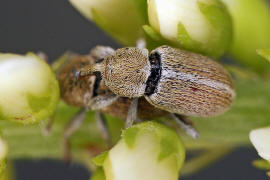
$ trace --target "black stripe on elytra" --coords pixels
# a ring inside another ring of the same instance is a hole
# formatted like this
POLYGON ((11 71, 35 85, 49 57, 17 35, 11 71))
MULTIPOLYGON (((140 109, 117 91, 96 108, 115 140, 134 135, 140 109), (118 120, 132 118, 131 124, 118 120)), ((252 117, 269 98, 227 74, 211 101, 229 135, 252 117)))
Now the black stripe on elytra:
POLYGON ((94 97, 98 95, 98 89, 100 85, 101 79, 102 81, 102 76, 100 72, 94 72, 94 74, 96 77, 95 84, 94 82, 93 96, 94 97))
POLYGON ((161 66, 161 56, 158 52, 154 51, 156 52, 151 53, 149 57, 149 61, 151 65, 151 73, 146 83, 145 95, 148 96, 152 95, 155 91, 157 87, 159 80, 161 76, 162 67, 161 66))

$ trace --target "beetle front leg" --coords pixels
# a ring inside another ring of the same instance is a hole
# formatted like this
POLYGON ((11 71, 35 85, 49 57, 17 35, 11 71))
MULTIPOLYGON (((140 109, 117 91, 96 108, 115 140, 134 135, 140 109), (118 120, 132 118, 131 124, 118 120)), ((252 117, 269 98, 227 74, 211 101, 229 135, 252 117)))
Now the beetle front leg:
POLYGON ((102 137, 106 142, 109 147, 111 146, 111 141, 110 134, 108 128, 108 126, 106 122, 105 118, 101 112, 97 111, 96 110, 95 115, 97 121, 97 125, 102 137))
POLYGON ((137 120, 138 106, 138 99, 140 98, 134 98, 131 103, 130 107, 128 111, 126 122, 125 126, 126 128, 131 127, 135 120, 137 120))
POLYGON ((85 109, 81 109, 69 122, 64 131, 63 143, 64 145, 64 158, 66 161, 70 161, 70 145, 69 141, 71 136, 80 126, 85 118, 86 112, 86 110, 85 109))
POLYGON ((109 94, 105 95, 99 95, 93 98, 87 103, 86 108, 90 110, 99 110, 108 106, 114 103, 119 97, 117 95, 113 94, 109 94))
POLYGON ((49 119, 46 125, 43 130, 43 135, 45 136, 49 136, 51 132, 51 129, 54 123, 54 118, 55 120, 54 113, 49 119))
POLYGON ((199 136, 200 136, 198 131, 193 127, 193 122, 191 120, 184 116, 178 114, 172 113, 171 115, 172 117, 179 126, 186 134, 195 139, 199 138, 199 136))

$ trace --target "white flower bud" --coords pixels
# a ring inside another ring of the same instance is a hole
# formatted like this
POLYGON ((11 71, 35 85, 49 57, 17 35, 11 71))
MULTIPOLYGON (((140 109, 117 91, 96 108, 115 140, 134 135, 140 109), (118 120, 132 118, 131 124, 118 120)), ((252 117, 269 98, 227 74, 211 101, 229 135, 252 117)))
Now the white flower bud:
POLYGON ((255 147, 258 152, 259 155, 266 160, 270 161, 270 127, 266 127, 268 128, 264 128, 253 130, 250 133, 250 139, 252 143, 255 147))
POLYGON ((58 83, 53 72, 48 64, 37 56, 33 54, 29 54, 25 56, 18 55, 12 54, 0 54, 0 115, 0 120, 10 120, 23 123, 33 123, 46 118, 50 116, 55 109, 58 102, 59 96, 59 90, 58 83))
POLYGON ((228 47, 231 39, 231 20, 226 8, 219 0, 148 0, 148 13, 150 26, 164 38, 174 43, 179 43, 181 47, 215 57, 222 55, 228 47), (214 48, 216 52, 212 52, 214 48))
POLYGON ((122 139, 107 153, 102 155, 93 161, 97 164, 102 165, 106 176, 106 180, 148 180, 152 179, 159 180, 177 180, 185 158, 185 150, 183 145, 176 133, 170 129, 160 124, 152 122, 146 122, 134 126, 124 131, 122 135, 122 139))

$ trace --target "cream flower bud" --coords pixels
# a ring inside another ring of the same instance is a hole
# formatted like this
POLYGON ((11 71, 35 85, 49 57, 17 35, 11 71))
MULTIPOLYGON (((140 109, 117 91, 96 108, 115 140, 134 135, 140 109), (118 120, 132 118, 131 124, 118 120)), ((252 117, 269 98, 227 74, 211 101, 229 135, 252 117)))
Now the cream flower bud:
POLYGON ((218 0, 152 0, 148 0, 148 15, 150 24, 154 30, 167 40, 187 50, 191 50, 215 57, 220 57, 228 47, 231 40, 232 29, 230 17, 225 6, 218 0))
POLYGON ((152 122, 145 122, 147 123, 142 123, 129 128, 122 133, 122 139, 108 152, 99 156, 93 161, 102 166, 105 172, 106 180, 147 180, 151 179, 160 180, 177 180, 185 158, 185 150, 183 145, 176 133, 163 125, 152 122))
POLYGON ((266 160, 270 161, 270 127, 266 127, 268 128, 264 128, 253 130, 250 133, 250 139, 252 143, 255 147, 258 152, 259 155, 266 160))
POLYGON ((53 72, 48 64, 37 56, 33 54, 28 54, 24 56, 20 55, 10 54, 0 54, 0 115, 0 120, 10 120, 22 123, 33 123, 43 119, 48 118, 52 114, 55 109, 58 102, 59 96, 59 90, 58 83, 53 72))

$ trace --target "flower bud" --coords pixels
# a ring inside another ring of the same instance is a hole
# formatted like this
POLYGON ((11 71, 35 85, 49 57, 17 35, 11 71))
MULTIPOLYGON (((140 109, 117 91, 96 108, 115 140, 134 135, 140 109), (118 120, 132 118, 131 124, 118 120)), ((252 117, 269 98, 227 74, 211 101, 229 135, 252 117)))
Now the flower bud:
POLYGON ((160 33, 161 36, 170 42, 182 48, 200 53, 217 58, 224 54, 228 47, 231 41, 232 31, 232 24, 230 16, 225 6, 218 0, 148 0, 148 9, 149 21, 151 26, 155 32, 160 33))
POLYGON ((233 36, 233 41, 230 52, 231 56, 245 65, 256 71, 260 72, 264 72, 270 69, 270 64, 257 54, 255 50, 265 48, 270 48, 270 7, 267 0, 222 0, 227 6, 232 16, 233 22, 234 31, 233 36))
POLYGON ((58 83, 53 72, 48 64, 37 56, 33 54, 22 55, 8 54, 0 54, 0 115, 0 120, 10 120, 26 124, 27 123, 33 123, 43 119, 47 118, 52 114, 55 109, 58 102, 59 96, 59 88, 58 83))
POLYGON ((94 21, 97 25, 111 36, 121 43, 126 46, 134 46, 137 40, 143 36, 143 31, 142 26, 147 23, 146 6, 146 0, 135 0, 137 1, 131 0, 69 0, 72 5, 84 15, 87 19, 94 21))
POLYGON ((122 139, 108 152, 103 154, 95 159, 93 160, 97 164, 102 165, 106 176, 106 180, 147 180, 151 179, 160 180, 177 180, 185 158, 185 150, 181 140, 179 138, 175 132, 163 125, 153 122, 145 122, 126 129, 122 134, 122 139))
POLYGON ((258 152, 259 155, 264 159, 270 161, 270 127, 266 127, 268 128, 264 128, 253 130, 250 133, 250 139, 252 143, 255 147, 258 152))

